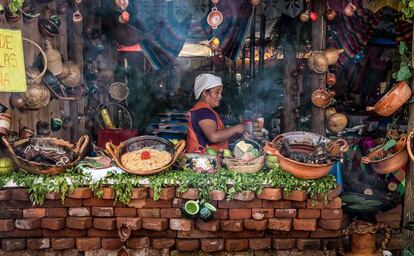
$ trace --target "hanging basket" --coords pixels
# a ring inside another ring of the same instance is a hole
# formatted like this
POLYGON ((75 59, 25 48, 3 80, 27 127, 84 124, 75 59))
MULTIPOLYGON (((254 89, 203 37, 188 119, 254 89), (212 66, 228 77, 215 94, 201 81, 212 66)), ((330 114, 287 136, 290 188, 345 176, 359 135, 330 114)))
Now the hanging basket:
POLYGON ((46 54, 40 46, 35 42, 31 40, 26 38, 22 38, 22 40, 27 42, 29 43, 38 49, 43 59, 43 67, 41 72, 37 74, 37 72, 34 76, 30 69, 29 68, 29 73, 27 70, 26 73, 27 79, 27 83, 32 83, 42 79, 47 69, 47 64, 48 66, 46 54))

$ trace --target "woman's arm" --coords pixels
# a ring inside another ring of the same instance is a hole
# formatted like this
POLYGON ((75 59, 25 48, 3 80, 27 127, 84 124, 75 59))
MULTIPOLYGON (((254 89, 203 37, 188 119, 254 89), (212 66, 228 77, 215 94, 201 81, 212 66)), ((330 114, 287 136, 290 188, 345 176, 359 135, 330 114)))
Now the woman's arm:
POLYGON ((217 124, 214 120, 208 119, 204 119, 199 122, 200 127, 202 131, 207 138, 211 143, 216 143, 224 141, 228 139, 237 134, 243 134, 245 130, 243 125, 241 124, 231 127, 220 130, 217 129, 217 124))

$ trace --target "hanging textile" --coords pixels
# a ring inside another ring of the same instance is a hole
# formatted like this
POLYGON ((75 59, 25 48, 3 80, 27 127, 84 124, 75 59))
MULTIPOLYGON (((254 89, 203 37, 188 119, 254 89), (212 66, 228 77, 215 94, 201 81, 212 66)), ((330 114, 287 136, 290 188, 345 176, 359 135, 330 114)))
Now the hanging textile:
MULTIPOLYGON (((210 39, 214 36, 219 38, 221 51, 223 55, 232 60, 236 60, 240 52, 241 47, 242 47, 246 36, 249 29, 252 15, 253 7, 248 0, 220 0, 216 6, 218 11, 222 12, 224 20, 215 31, 207 24, 207 15, 199 21, 199 25, 203 30, 206 37, 210 39)), ((198 25, 194 23, 194 28, 198 28, 198 25)))

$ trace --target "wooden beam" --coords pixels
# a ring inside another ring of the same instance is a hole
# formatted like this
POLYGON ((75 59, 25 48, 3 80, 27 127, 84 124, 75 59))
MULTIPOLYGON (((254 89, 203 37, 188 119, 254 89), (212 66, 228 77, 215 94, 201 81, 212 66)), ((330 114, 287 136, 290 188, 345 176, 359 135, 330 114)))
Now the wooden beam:
MULTIPOLYGON (((413 185, 414 177, 414 165, 413 161, 409 161, 409 167, 406 174, 405 181, 404 207, 403 212, 403 225, 410 221, 414 221, 414 199, 413 201, 414 195, 413 185)), ((414 128, 414 104, 409 104, 408 115, 408 131, 414 128)), ((414 69, 414 33, 413 35, 411 57, 412 62, 411 64, 414 69)), ((413 233, 412 231, 404 229, 403 234, 407 237, 412 237, 413 233)), ((411 90, 414 91, 414 76, 411 82, 411 90)), ((413 32, 414 30, 414 22, 413 24, 413 32)))
MULTIPOLYGON (((312 10, 318 14, 318 20, 312 23, 312 50, 317 51, 324 50, 326 42, 326 24, 324 16, 326 5, 326 0, 321 0, 317 1, 312 1, 312 10)), ((326 128, 325 122, 324 109, 312 106, 312 132, 325 136, 326 134, 326 128)), ((311 76, 311 87, 313 91, 319 88, 326 89, 326 73, 321 74, 313 73, 311 76)))
POLYGON ((260 44, 259 53, 259 77, 261 78, 263 74, 264 67, 264 63, 265 45, 265 38, 266 20, 266 16, 263 14, 261 14, 260 17, 260 36, 259 40, 260 44))
POLYGON ((284 89, 283 100, 283 118, 281 127, 283 132, 293 131, 296 130, 296 116, 295 111, 297 107, 295 97, 297 94, 298 88, 296 79, 298 78, 296 76, 292 76, 293 72, 296 72, 297 61, 296 58, 296 51, 293 46, 292 42, 287 41, 282 45, 284 54, 283 63, 283 85, 284 89))

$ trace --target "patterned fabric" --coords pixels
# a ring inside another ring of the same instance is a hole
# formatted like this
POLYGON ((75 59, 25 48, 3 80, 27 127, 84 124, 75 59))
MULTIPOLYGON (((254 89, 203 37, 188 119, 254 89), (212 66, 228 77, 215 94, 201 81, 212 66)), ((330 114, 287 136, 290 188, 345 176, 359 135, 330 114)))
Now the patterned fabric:
POLYGON ((236 60, 239 54, 250 26, 253 8, 249 1, 243 0, 222 0, 216 5, 219 12, 222 12, 224 18, 222 24, 221 23, 215 31, 207 23, 207 16, 200 21, 200 25, 203 29, 206 36, 210 39, 214 37, 218 37, 220 41, 220 47, 223 55, 232 60, 236 60))

